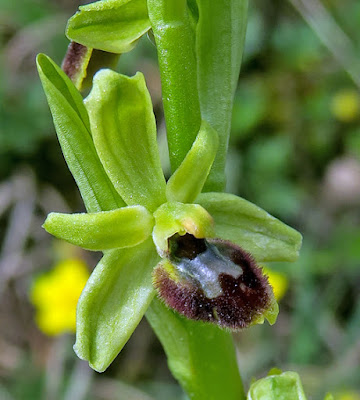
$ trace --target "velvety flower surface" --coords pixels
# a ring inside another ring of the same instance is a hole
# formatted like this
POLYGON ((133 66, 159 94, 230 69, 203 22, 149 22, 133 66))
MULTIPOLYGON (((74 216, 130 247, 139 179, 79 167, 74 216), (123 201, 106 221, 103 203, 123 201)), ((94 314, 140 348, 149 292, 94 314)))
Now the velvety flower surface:
POLYGON ((104 255, 88 281, 78 303, 77 314, 77 335, 75 350, 80 358, 88 360, 91 366, 98 371, 105 370, 125 344, 156 295, 156 289, 166 304, 185 316, 235 330, 257 323, 262 323, 265 317, 274 324, 278 310, 271 287, 257 263, 272 261, 294 261, 297 257, 301 242, 300 234, 248 201, 229 193, 201 193, 216 155, 218 146, 217 132, 204 120, 196 139, 182 163, 166 182, 161 168, 156 139, 156 125, 150 97, 141 73, 130 78, 108 70, 101 70, 95 76, 92 90, 85 101, 64 73, 47 56, 41 55, 37 59, 39 72, 48 100, 63 153, 78 185, 88 213, 67 215, 52 212, 44 224, 46 230, 57 237, 91 250, 103 250, 104 255))
POLYGON ((272 291, 267 279, 250 254, 230 242, 217 239, 197 239, 190 235, 186 234, 177 238, 180 248, 171 255, 173 259, 173 265, 167 260, 159 264, 154 271, 154 284, 160 295, 169 306, 189 318, 213 323, 232 330, 238 330, 263 321, 265 316, 271 323, 275 322, 278 310, 272 291))

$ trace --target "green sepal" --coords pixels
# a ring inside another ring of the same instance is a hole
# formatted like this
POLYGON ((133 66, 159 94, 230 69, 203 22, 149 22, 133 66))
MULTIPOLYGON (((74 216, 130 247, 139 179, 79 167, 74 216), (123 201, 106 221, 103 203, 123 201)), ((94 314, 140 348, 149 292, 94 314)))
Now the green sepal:
POLYGON ((67 164, 78 186, 88 212, 95 212, 123 207, 125 204, 112 185, 99 159, 91 137, 88 115, 83 103, 82 97, 71 81, 61 69, 48 57, 40 53, 37 58, 37 65, 40 78, 50 107, 59 141, 67 164))
POLYGON ((257 262, 282 261, 295 261, 298 257, 302 241, 302 237, 300 233, 275 218, 257 206, 235 195, 224 193, 203 193, 198 196, 196 202, 204 207, 214 219, 216 237, 231 241, 252 254, 257 262))
POLYGON ((151 275, 153 268, 159 260, 151 238, 136 247, 107 251, 90 277, 80 297, 77 308, 77 321, 75 351, 80 358, 89 361, 89 365, 98 372, 103 372, 110 364, 121 350, 135 329, 152 300, 155 293, 153 288, 151 275))
POLYGON ((294 372, 285 372, 281 374, 271 375, 254 382, 252 384, 248 393, 247 400, 307 400, 303 390, 299 375, 294 372))
POLYGON ((166 191, 167 201, 176 201, 184 203, 192 203, 201 192, 212 165, 215 158, 218 146, 218 137, 217 133, 206 121, 202 121, 200 130, 190 150, 181 164, 167 182, 166 191))
POLYGON ((130 78, 110 70, 101 70, 95 76, 92 90, 85 103, 89 113, 94 142, 101 161, 115 188, 128 205, 140 204, 153 211, 165 201, 165 180, 161 167, 156 138, 156 125, 150 96, 146 86, 144 77, 140 72, 130 78))
POLYGON ((169 368, 174 376, 180 383, 191 400, 217 400, 221 399, 232 400, 244 400, 245 396, 239 374, 234 346, 231 334, 214 326, 197 321, 193 321, 181 316, 164 305, 158 298, 154 298, 146 314, 147 318, 163 346, 167 356, 169 368))
POLYGON ((119 59, 120 55, 99 50, 87 47, 75 42, 71 42, 68 47, 67 51, 62 64, 62 68, 67 75, 72 81, 77 89, 80 91, 84 90, 92 86, 92 80, 95 73, 102 68, 109 68, 114 69, 116 66, 119 59))
POLYGON ((197 0, 198 22, 196 26, 196 53, 198 86, 201 114, 219 134, 219 149, 205 185, 204 191, 223 191, 225 187, 225 165, 231 122, 234 92, 237 86, 245 39, 247 16, 248 0, 197 0))
POLYGON ((155 226, 153 230, 153 240, 160 256, 166 257, 168 250, 168 239, 177 233, 182 236, 188 233, 198 238, 213 237, 214 233, 213 219, 205 209, 197 204, 186 204, 175 202, 169 202, 164 204, 156 210, 154 214, 155 222, 155 226))
POLYGON ((141 206, 130 206, 114 210, 95 213, 68 214, 58 213, 50 213, 47 218, 43 226, 47 232, 59 238, 67 241, 73 244, 89 250, 105 250, 117 248, 131 247, 139 244, 146 240, 151 234, 153 226, 153 218, 147 209, 141 206))
POLYGON ((132 50, 135 45, 137 40, 150 29, 150 24, 147 11, 147 5, 146 0, 109 0, 105 1, 99 1, 79 7, 79 11, 74 16, 69 19, 67 27, 66 34, 69 39, 86 46, 108 52, 120 54, 132 50))

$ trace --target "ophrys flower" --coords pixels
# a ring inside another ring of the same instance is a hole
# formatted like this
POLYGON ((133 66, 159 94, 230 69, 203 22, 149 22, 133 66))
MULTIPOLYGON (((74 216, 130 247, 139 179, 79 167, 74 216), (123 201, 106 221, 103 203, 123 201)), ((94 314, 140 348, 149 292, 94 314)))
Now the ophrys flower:
POLYGON ((228 193, 201 193, 217 151, 218 141, 216 132, 205 120, 190 150, 181 164, 166 183, 161 167, 156 140, 156 125, 151 102, 142 73, 131 78, 103 69, 95 76, 93 88, 84 105, 82 98, 65 74, 47 57, 40 55, 38 59, 39 71, 52 113, 63 153, 78 185, 88 213, 70 215, 51 213, 43 226, 53 235, 91 250, 102 250, 104 255, 92 274, 79 300, 77 312, 77 337, 75 349, 80 358, 87 359, 94 370, 103 371, 111 363, 128 339, 146 311, 156 293, 153 283, 153 273, 155 266, 155 284, 166 303, 185 315, 235 329, 261 322, 267 317, 272 324, 277 316, 277 307, 271 289, 256 262, 269 261, 291 261, 296 259, 301 241, 301 235, 248 201, 228 193), (187 300, 196 301, 195 307, 187 307, 187 300), (203 306, 206 310, 206 319, 198 312, 203 306))

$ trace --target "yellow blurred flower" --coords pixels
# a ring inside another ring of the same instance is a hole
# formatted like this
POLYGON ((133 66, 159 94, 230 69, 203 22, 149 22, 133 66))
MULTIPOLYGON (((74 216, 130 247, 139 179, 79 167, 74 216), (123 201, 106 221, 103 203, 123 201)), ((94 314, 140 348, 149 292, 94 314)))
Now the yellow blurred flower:
POLYGON ((345 391, 340 393, 335 396, 335 400, 360 400, 360 395, 358 392, 352 391, 345 391))
POLYGON ((263 272, 268 276, 269 282, 273 289, 275 298, 278 301, 283 297, 286 292, 288 288, 288 280, 286 276, 280 272, 274 271, 268 268, 263 266, 263 272))
POLYGON ((337 92, 333 97, 331 103, 331 110, 334 116, 339 120, 343 122, 350 122, 358 118, 360 114, 360 98, 359 94, 356 90, 352 89, 345 89, 337 92))
POLYGON ((67 332, 75 332, 76 320, 76 307, 78 299, 89 277, 89 272, 86 264, 81 259, 68 259, 59 263, 48 273, 42 275, 35 280, 31 289, 30 298, 36 309, 36 313, 35 320, 40 330, 47 335, 58 335, 67 332))

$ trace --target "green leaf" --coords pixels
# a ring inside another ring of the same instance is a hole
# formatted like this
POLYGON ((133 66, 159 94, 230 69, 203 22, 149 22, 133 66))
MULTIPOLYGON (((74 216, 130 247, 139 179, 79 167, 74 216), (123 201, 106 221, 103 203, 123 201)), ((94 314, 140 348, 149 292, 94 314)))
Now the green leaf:
POLYGON ((306 400, 306 398, 301 383, 299 375, 294 372, 285 372, 279 375, 272 375, 257 381, 252 384, 248 393, 247 400, 306 400))
POLYGON ((132 50, 135 45, 137 40, 150 29, 150 24, 148 16, 146 0, 109 0, 105 1, 99 1, 83 6, 79 6, 79 11, 69 20, 66 33, 69 39, 89 47, 113 53, 121 54, 132 50))
POLYGON ((231 334, 216 327, 196 321, 189 320, 166 307, 159 299, 155 298, 147 311, 146 316, 161 342, 167 355, 169 367, 174 376, 180 382, 190 399, 199 400, 217 400, 221 399, 232 400, 244 400, 245 398, 237 364, 236 355, 231 334))
POLYGON ((190 149, 200 128, 201 120, 200 107, 197 88, 196 59, 195 52, 195 37, 186 0, 148 0, 148 10, 157 48, 161 79, 162 94, 171 166, 173 173, 181 163, 190 149))
POLYGON ((141 72, 130 78, 108 70, 101 70, 95 75, 93 88, 85 103, 89 113, 95 145, 100 158, 115 188, 128 205, 140 204, 152 211, 165 201, 165 180, 161 168, 156 139, 156 126, 150 96, 141 72))
POLYGON ((235 195, 223 193, 205 193, 199 195, 196 202, 204 207, 214 219, 215 225, 215 233, 217 237, 234 242, 245 250, 251 253, 258 262, 273 261, 295 261, 298 257, 302 241, 302 237, 300 233, 283 223, 255 205, 235 195))
POLYGON ((181 235, 188 233, 198 238, 212 237, 214 236, 213 219, 204 208, 196 204, 186 204, 174 202, 164 204, 156 210, 154 214, 155 222, 155 226, 153 230, 153 239, 159 254, 165 257, 168 251, 168 238, 169 238, 177 233, 181 235))
POLYGON ((37 58, 37 67, 52 114, 59 141, 66 161, 79 188, 86 207, 89 212, 94 212, 119 208, 125 205, 123 201, 114 188, 106 174, 96 152, 91 136, 88 116, 81 96, 71 81, 59 67, 49 58, 40 53, 37 58))
POLYGON ((198 82, 200 105, 202 118, 208 121, 219 134, 219 149, 205 186, 205 191, 223 191, 225 184, 225 165, 231 122, 233 99, 238 80, 245 38, 247 15, 248 0, 197 0, 199 18, 196 30, 196 47, 198 82))
POLYGON ((199 132, 190 150, 181 164, 168 181, 166 189, 166 194, 168 201, 176 201, 186 203, 192 203, 200 193, 203 187, 217 152, 218 144, 218 136, 215 130, 205 121, 203 121, 199 132))
POLYGON ((77 308, 77 319, 76 342, 74 348, 75 352, 81 359, 88 360, 91 367, 99 372, 103 372, 111 363, 123 347, 140 321, 153 298, 154 292, 151 275, 153 267, 160 261, 150 238, 138 246, 126 249, 112 250, 106 253, 93 272, 86 285, 80 297, 77 308))
POLYGON ((47 232, 57 237, 75 245, 91 250, 104 250, 116 248, 121 248, 134 246, 146 240, 151 234, 153 226, 153 218, 146 208, 139 206, 131 206, 109 211, 87 214, 73 214, 51 213, 48 216, 43 226, 47 232))

